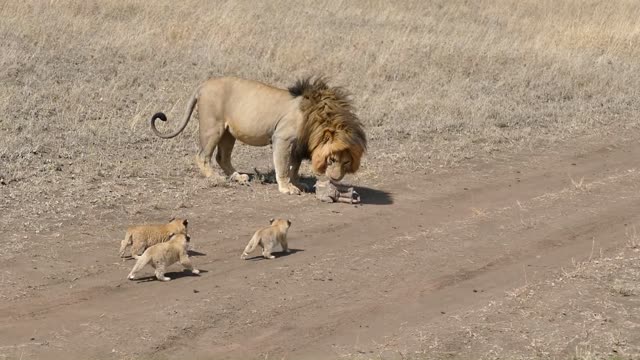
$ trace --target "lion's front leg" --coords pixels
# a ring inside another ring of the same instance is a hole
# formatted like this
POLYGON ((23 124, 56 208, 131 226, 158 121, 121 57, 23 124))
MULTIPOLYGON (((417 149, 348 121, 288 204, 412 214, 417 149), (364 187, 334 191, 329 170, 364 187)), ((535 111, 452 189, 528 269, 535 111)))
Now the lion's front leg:
POLYGON ((185 251, 185 253, 180 255, 180 262, 184 269, 189 270, 194 274, 199 274, 200 272, 199 270, 194 268, 188 256, 185 251))
POLYGON ((287 140, 275 138, 273 140, 273 152, 274 166, 276 174, 276 179, 280 192, 287 194, 300 194, 301 190, 291 181, 289 168, 290 164, 292 143, 291 140, 287 140))
POLYGON ((301 165, 302 160, 300 159, 291 158, 291 165, 289 171, 289 178, 292 184, 298 188, 306 192, 310 191, 309 190, 309 189, 304 183, 300 182, 299 175, 299 169, 301 165))

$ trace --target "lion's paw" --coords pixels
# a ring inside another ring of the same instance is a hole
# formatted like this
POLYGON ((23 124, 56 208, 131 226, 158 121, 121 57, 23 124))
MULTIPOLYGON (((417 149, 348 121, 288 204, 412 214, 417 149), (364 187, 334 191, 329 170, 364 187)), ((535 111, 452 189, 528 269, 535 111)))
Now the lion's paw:
POLYGON ((301 194, 301 190, 299 188, 292 184, 287 184, 279 187, 279 190, 281 193, 295 195, 299 195, 301 194))

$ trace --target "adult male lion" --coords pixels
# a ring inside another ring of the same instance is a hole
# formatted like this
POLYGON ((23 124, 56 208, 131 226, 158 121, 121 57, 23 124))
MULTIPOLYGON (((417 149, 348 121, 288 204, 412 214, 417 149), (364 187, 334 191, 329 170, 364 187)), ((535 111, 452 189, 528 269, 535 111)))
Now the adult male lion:
POLYGON ((173 138, 185 129, 197 102, 199 109, 199 126, 200 150, 196 157, 196 163, 207 178, 214 174, 210 163, 213 152, 217 146, 216 161, 228 177, 236 172, 231 163, 231 155, 236 139, 248 145, 261 146, 272 144, 274 166, 280 193, 299 194, 301 185, 298 181, 298 170, 303 159, 311 160, 313 170, 318 174, 325 174, 334 181, 339 181, 348 173, 353 173, 358 170, 362 156, 366 150, 366 137, 360 121, 354 113, 350 100, 340 87, 329 87, 322 78, 300 80, 287 90, 277 88, 255 81, 230 77, 210 79, 200 85, 191 98, 181 125, 177 130, 169 134, 160 134, 155 125, 156 118, 166 122, 166 115, 161 112, 154 114, 151 120, 151 128, 156 135, 163 138, 173 138))

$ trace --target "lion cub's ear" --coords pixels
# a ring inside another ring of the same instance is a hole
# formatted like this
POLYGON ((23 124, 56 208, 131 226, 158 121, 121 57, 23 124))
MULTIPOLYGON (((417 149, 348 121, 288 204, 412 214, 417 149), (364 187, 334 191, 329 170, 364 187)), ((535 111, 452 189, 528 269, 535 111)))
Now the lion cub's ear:
POLYGON ((172 217, 169 221, 169 222, 173 222, 175 219, 175 217, 172 217))
POLYGON ((273 223, 275 219, 273 218, 272 217, 269 221, 271 225, 273 223))
POLYGON ((287 220, 288 226, 291 226, 291 222, 288 218, 287 220))
POLYGON ((186 227, 188 225, 188 221, 186 218, 183 222, 183 225, 186 227))
POLYGON ((191 237, 188 235, 186 235, 186 242, 190 242, 191 237))

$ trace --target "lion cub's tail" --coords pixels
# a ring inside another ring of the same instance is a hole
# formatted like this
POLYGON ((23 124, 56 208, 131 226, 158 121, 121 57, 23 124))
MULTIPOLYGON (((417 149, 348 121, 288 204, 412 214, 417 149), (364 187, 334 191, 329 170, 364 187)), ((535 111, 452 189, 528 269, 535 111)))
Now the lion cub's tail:
POLYGON ((259 244, 261 239, 260 232, 256 232, 253 236, 244 250, 243 254, 241 255, 241 259, 246 259, 246 258, 250 253, 254 251, 259 244))
POLYGON ((166 123, 167 119, 165 114, 161 112, 154 114, 151 119, 151 128, 154 133, 159 137, 167 139, 175 137, 183 131, 187 125, 190 119, 192 113, 198 100, 199 88, 192 96, 187 107, 182 123, 178 129, 172 133, 168 134, 164 134, 160 133, 156 127, 155 122, 158 119, 166 123))

